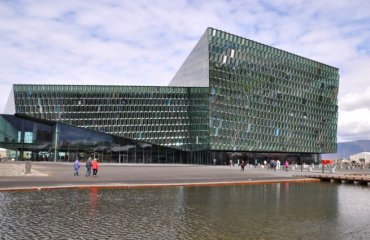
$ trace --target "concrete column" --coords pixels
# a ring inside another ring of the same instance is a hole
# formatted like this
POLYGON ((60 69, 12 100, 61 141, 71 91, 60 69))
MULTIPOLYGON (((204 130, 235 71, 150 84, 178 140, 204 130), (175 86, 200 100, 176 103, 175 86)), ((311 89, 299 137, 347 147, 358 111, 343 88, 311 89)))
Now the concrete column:
POLYGON ((30 174, 31 173, 32 163, 31 161, 25 161, 25 174, 30 174))

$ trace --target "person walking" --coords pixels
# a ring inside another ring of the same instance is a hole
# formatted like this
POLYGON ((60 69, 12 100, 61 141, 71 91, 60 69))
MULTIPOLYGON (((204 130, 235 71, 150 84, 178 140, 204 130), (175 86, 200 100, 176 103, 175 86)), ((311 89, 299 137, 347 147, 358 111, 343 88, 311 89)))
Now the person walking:
POLYGON ((243 160, 240 165, 241 167, 241 171, 244 172, 245 164, 245 163, 243 160))
POLYGON ((94 177, 98 176, 97 175, 98 170, 99 166, 97 159, 95 158, 93 162, 92 161, 93 176, 94 177))
POLYGON ((214 158, 213 161, 213 165, 215 166, 217 162, 216 158, 214 158))
POLYGON ((278 171, 280 168, 281 163, 280 160, 278 160, 276 161, 277 167, 278 171))
POLYGON ((77 157, 76 159, 73 166, 74 166, 74 176, 78 176, 79 175, 80 163, 77 157))
POLYGON ((284 162, 284 167, 286 171, 288 171, 289 163, 287 160, 284 162))
POLYGON ((270 169, 273 170, 274 168, 275 161, 272 159, 270 162, 270 169))
POLYGON ((86 177, 89 177, 91 175, 92 161, 91 157, 90 156, 86 162, 86 177))

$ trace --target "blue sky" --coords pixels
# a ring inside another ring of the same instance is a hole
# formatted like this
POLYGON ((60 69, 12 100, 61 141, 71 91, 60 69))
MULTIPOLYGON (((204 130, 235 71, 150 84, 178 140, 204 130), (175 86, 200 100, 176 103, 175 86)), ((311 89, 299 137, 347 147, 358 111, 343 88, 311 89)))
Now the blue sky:
POLYGON ((340 72, 339 113, 338 140, 370 139, 370 0, 328 0, 322 1, 276 0, 272 1, 264 0, 256 1, 227 0, 200 1, 202 0, 117 1, 102 0, 92 1, 66 0, 62 1, 44 0, 12 1, 0 1, 0 110, 3 110, 12 84, 17 83, 42 84, 101 84, 124 85, 167 85, 205 30, 209 26, 286 50, 339 68, 340 72))

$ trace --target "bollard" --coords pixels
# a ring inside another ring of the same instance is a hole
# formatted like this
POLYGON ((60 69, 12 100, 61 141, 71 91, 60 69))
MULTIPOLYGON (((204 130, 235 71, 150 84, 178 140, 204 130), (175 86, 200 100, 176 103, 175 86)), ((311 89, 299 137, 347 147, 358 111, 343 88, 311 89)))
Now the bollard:
POLYGON ((30 174, 31 173, 32 163, 31 161, 25 161, 25 174, 30 174))

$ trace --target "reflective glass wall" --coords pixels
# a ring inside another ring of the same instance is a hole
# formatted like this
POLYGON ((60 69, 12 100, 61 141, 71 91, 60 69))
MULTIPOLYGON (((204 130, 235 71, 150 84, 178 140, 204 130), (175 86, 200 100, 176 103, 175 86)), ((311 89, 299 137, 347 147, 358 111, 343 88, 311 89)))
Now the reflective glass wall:
POLYGON ((209 28, 208 33, 209 38, 210 104, 210 149, 215 150, 233 150, 238 151, 324 153, 336 152, 337 114, 337 98, 339 79, 338 69, 321 63, 218 30, 209 28))
POLYGON ((208 126, 209 118, 209 109, 208 88, 189 88, 189 115, 190 123, 189 132, 191 141, 193 144, 191 150, 194 151, 208 150, 210 141, 209 132, 209 124, 208 126))
POLYGON ((202 151, 196 151, 188 152, 125 138, 110 135, 99 132, 48 121, 42 121, 25 117, 9 115, 0 115, 0 148, 4 148, 8 149, 8 158, 16 160, 46 161, 67 162, 71 162, 78 158, 84 161, 89 157, 96 158, 101 162, 126 163, 139 163, 180 164, 201 164, 208 165, 213 164, 213 159, 217 159, 217 165, 228 165, 231 159, 235 162, 243 160, 250 164, 254 164, 256 159, 261 164, 265 159, 268 163, 272 159, 284 161, 287 160, 291 163, 310 163, 314 162, 319 163, 320 156, 316 154, 262 153, 254 152, 202 151))
POLYGON ((25 118, 20 116, 6 115, 0 115, 0 148, 5 148, 12 151, 10 157, 19 160, 71 162, 78 158, 85 161, 88 157, 96 158, 103 162, 132 163, 162 163, 166 164, 175 163, 183 163, 204 164, 205 162, 202 155, 196 153, 192 154, 179 150, 151 144, 144 142, 110 135, 99 132, 48 121, 41 122, 38 120, 25 118))
POLYGON ((63 85, 13 85, 16 107, 16 112, 37 118, 57 121, 76 126, 103 132, 114 135, 143 141, 184 150, 198 149, 199 143, 205 143, 205 119, 199 119, 206 116, 205 111, 208 88, 196 88, 140 86, 93 86, 63 85), (195 134, 191 134, 191 128, 194 128, 195 134), (189 109, 195 114, 189 114, 189 109), (196 124, 192 127, 191 122, 196 124), (197 126, 203 124, 202 128, 197 126))
POLYGON ((30 120, 19 118, 12 115, 0 115, 0 147, 3 148, 18 151, 10 154, 9 158, 19 159, 26 160, 36 160, 40 161, 45 160, 50 160, 48 158, 49 152, 52 147, 53 137, 53 125, 48 123, 34 122, 30 120))

